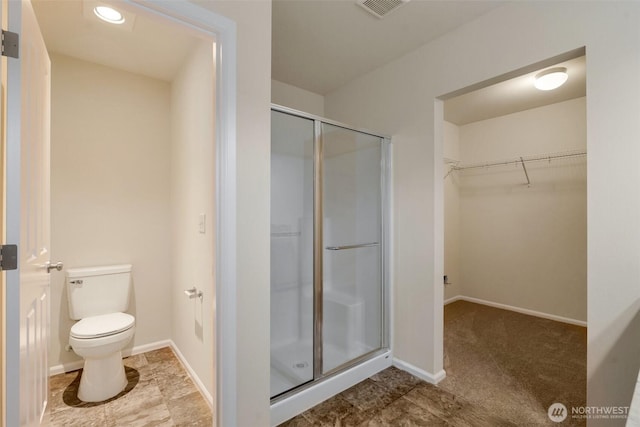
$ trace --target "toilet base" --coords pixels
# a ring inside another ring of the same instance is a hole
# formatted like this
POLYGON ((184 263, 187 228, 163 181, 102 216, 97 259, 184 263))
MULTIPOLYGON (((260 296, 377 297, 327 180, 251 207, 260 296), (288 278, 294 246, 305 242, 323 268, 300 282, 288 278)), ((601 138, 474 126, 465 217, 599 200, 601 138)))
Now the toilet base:
POLYGON ((81 401, 88 402, 99 402, 110 399, 118 394, 125 389, 127 382, 121 352, 122 351, 118 351, 104 358, 86 358, 83 371, 81 377, 78 393, 78 397, 81 401))

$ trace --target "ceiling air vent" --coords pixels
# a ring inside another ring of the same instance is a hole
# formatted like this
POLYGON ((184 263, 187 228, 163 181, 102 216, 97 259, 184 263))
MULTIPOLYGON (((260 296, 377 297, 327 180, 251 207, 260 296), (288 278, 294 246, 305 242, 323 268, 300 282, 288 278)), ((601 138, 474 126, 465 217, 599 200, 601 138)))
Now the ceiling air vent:
POLYGON ((401 6, 407 3, 410 0, 357 0, 357 3, 366 10, 380 19, 384 17, 401 6))

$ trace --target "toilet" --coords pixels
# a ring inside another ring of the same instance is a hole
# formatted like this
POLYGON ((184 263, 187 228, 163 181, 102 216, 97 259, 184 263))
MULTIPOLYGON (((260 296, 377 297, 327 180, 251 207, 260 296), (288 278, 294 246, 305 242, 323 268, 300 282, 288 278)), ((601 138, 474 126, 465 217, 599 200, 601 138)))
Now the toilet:
POLYGON ((134 336, 135 328, 135 317, 125 312, 129 305, 132 264, 67 269, 66 282, 70 318, 78 321, 70 328, 69 343, 74 352, 85 359, 78 394, 79 399, 86 402, 100 402, 115 396, 126 388, 127 382, 121 352, 134 336))

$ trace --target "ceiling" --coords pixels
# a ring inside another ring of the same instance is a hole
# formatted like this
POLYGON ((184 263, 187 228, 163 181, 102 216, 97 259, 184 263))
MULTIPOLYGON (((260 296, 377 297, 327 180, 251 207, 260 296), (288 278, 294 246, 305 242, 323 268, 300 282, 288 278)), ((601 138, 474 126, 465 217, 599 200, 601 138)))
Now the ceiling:
MULTIPOLYGON (((273 0, 272 77, 276 80, 323 95, 405 54, 502 4, 497 1, 446 1, 412 0, 380 20, 356 4, 355 0, 273 0)), ((172 80, 192 50, 198 37, 194 34, 144 15, 131 16, 130 25, 118 26, 102 22, 91 13, 98 0, 32 0, 48 50, 92 62, 167 81, 172 80)), ((585 57, 562 62, 569 70, 569 81, 559 90, 548 92, 537 91, 531 84, 535 71, 449 100, 445 103, 445 120, 460 125, 578 97, 585 95, 585 57)))
POLYGON ((322 95, 326 95, 352 80, 412 51, 432 40, 472 20, 504 3, 497 1, 446 1, 412 0, 383 18, 379 19, 357 5, 355 0, 273 0, 272 21, 272 78, 279 81, 322 95))
POLYGON ((143 15, 134 15, 122 25, 108 24, 98 19, 93 13, 93 8, 98 2, 91 0, 31 0, 48 50, 57 53, 166 81, 172 80, 192 50, 196 39, 192 34, 143 15))
POLYGON ((496 117, 581 97, 586 96, 586 60, 584 55, 579 57, 541 68, 546 69, 558 66, 567 68, 568 79, 566 83, 557 89, 549 91, 542 91, 534 88, 535 75, 542 70, 537 70, 449 99, 444 102, 444 119, 459 126, 474 122, 496 117))
MULTIPOLYGON (((450 1, 412 0, 380 20, 363 9, 353 0, 273 0, 272 21, 272 78, 285 83, 322 95, 330 93, 356 78, 400 57, 505 3, 501 1, 450 1)), ((539 70, 528 66, 525 74, 510 73, 509 79, 462 95, 445 101, 445 120, 460 125, 585 96, 586 92, 585 57, 569 60, 565 57, 556 65, 567 67, 569 75, 567 83, 557 90, 544 92, 533 88, 533 79, 536 73, 551 66, 547 59, 539 70)))

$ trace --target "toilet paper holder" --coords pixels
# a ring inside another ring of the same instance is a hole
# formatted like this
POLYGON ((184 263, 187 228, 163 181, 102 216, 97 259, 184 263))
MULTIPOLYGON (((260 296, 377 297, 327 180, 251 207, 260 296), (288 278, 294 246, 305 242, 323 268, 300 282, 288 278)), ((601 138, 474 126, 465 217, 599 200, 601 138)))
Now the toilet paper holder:
POLYGON ((202 299, 203 297, 203 293, 201 290, 197 290, 196 287, 192 287, 194 288, 184 290, 184 294, 190 299, 198 298, 202 299))

